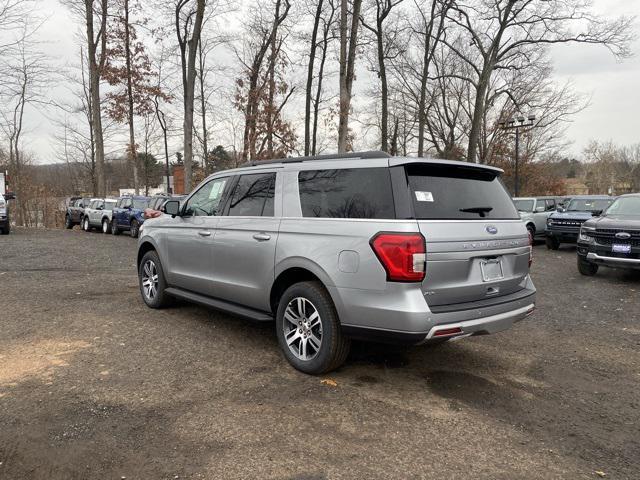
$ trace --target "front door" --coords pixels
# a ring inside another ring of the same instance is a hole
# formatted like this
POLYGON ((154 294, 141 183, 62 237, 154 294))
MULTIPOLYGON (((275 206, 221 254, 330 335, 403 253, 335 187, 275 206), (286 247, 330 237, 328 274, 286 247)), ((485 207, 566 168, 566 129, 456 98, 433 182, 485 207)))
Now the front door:
POLYGON ((241 175, 236 183, 223 215, 218 223, 214 242, 214 261, 213 296, 259 309, 266 310, 270 308, 269 302, 270 288, 274 279, 275 253, 280 220, 276 218, 274 205, 276 176, 275 172, 260 173, 241 175))
POLYGON ((225 195, 230 177, 223 177, 210 180, 191 195, 182 209, 181 216, 177 216, 171 224, 167 237, 168 260, 167 273, 170 285, 203 294, 211 295, 211 279, 214 266, 213 261, 213 242, 217 225, 220 217, 218 210, 225 195))

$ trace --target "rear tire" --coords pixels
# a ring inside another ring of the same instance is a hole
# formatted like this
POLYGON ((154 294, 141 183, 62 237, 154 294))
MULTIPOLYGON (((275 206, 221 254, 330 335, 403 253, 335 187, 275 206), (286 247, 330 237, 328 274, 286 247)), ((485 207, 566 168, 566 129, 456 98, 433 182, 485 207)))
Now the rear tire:
POLYGON ((139 275, 139 286, 143 300, 148 307, 156 309, 162 308, 169 304, 170 300, 168 296, 165 292, 167 286, 160 260, 156 252, 152 250, 144 255, 139 265, 138 273, 139 275))
POLYGON ((585 260, 578 256, 577 261, 578 270, 582 275, 587 276, 594 276, 597 272, 599 268, 598 264, 594 264, 585 260))
POLYGON ((140 225, 138 221, 134 219, 131 223, 130 230, 130 236, 133 238, 138 238, 140 225))
POLYGON ((276 326, 278 341, 286 359, 295 368, 305 373, 315 375, 326 373, 339 367, 345 360, 349 352, 351 341, 342 334, 340 322, 334 305, 328 293, 321 283, 308 281, 295 284, 286 290, 279 301, 276 317, 276 326))
POLYGON ((116 219, 112 219, 111 226, 111 231, 112 235, 120 235, 120 229, 119 229, 115 220, 116 219))
POLYGON ((65 217, 65 223, 64 225, 66 229, 72 229, 73 227, 74 226, 72 220, 71 222, 71 217, 67 214, 65 217))
POLYGON ((0 234, 4 235, 8 235, 10 232, 10 226, 7 224, 8 225, 1 229, 0 230, 0 234))
POLYGON ((560 245, 560 244, 559 240, 553 237, 546 237, 545 243, 546 242, 547 249, 554 250, 558 250, 560 245))
POLYGON ((535 240, 535 233, 536 231, 534 226, 530 224, 529 223, 526 227, 530 235, 532 242, 536 241, 535 240))

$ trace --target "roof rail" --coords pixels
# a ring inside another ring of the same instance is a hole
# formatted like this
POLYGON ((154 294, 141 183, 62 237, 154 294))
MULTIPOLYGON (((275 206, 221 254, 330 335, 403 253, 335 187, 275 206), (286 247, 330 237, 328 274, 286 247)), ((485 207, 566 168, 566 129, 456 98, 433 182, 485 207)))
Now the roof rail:
POLYGON ((291 157, 282 159, 260 160, 254 160, 241 165, 241 167, 245 167, 269 164, 282 163, 295 163, 318 160, 359 159, 370 159, 389 158, 392 156, 387 153, 382 151, 364 151, 362 152, 353 152, 328 154, 311 156, 291 157))

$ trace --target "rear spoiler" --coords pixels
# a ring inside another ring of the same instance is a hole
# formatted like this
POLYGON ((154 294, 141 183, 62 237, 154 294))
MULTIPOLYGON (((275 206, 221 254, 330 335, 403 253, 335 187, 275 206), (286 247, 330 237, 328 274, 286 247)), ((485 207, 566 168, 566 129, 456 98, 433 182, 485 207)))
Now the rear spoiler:
POLYGON ((427 164, 447 166, 467 168, 489 171, 493 172, 496 175, 500 175, 504 173, 504 170, 493 166, 482 164, 467 162, 448 160, 433 158, 393 157, 389 159, 389 167, 413 164, 427 164))

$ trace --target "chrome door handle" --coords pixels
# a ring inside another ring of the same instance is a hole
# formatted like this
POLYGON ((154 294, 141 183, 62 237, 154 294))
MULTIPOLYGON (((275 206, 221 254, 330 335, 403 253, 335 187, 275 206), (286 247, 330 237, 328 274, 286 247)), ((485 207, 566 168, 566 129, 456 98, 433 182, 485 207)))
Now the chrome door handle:
POLYGON ((207 237, 211 236, 211 232, 209 231, 199 231, 198 234, 199 235, 203 237, 207 237))
POLYGON ((270 240, 271 236, 265 233, 258 233, 253 235, 253 238, 258 241, 266 241, 270 240))

